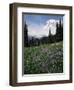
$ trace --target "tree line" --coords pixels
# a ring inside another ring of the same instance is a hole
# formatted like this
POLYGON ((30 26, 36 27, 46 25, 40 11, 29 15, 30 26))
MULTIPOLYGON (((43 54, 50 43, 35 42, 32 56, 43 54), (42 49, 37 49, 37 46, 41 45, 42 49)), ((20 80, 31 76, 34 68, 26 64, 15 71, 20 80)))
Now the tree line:
POLYGON ((26 23, 25 22, 24 29, 24 47, 37 46, 42 45, 40 44, 45 44, 58 42, 63 40, 63 25, 61 20, 59 20, 59 25, 57 22, 56 25, 56 34, 54 35, 52 35, 50 30, 49 29, 49 33, 48 37, 43 37, 39 39, 40 38, 35 38, 33 37, 29 38, 28 33, 28 27, 26 23))

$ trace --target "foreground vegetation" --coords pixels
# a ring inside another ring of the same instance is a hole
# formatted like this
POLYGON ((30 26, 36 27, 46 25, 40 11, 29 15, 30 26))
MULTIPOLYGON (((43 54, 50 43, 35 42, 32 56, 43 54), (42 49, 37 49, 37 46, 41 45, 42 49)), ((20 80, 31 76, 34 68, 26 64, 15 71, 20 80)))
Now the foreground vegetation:
POLYGON ((47 73, 62 73, 63 71, 63 42, 58 42, 60 43, 46 44, 38 46, 26 47, 24 49, 24 74, 32 74, 47 73))

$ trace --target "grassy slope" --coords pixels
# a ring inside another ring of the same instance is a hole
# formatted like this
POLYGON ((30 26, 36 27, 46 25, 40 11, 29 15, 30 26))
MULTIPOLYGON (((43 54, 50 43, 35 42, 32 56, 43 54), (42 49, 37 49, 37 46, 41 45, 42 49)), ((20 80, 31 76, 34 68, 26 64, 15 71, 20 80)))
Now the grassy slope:
POLYGON ((24 49, 24 73, 27 74, 32 74, 47 73, 59 73, 63 72, 63 43, 62 42, 58 42, 60 43, 48 44, 38 46, 30 47, 24 49))

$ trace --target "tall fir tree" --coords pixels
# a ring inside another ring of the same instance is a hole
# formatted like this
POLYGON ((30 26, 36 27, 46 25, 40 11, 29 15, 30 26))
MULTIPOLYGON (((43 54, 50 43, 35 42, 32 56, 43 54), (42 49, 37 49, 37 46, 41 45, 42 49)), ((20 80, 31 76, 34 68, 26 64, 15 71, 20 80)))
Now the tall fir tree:
POLYGON ((49 43, 52 43, 52 37, 53 39, 50 28, 49 31, 49 43))
POLYGON ((64 40, 63 39, 63 25, 61 20, 60 18, 59 23, 60 24, 56 23, 56 30, 57 34, 56 32, 56 38, 57 42, 64 40))
POLYGON ((62 42, 63 38, 63 24, 61 19, 60 21, 61 26, 60 29, 60 39, 62 42))
POLYGON ((24 46, 27 47, 28 47, 28 30, 26 22, 25 21, 24 30, 24 46))
POLYGON ((62 20, 60 18, 59 25, 59 36, 61 42, 63 39, 63 29, 62 20))
POLYGON ((60 41, 59 40, 59 25, 60 24, 56 23, 56 42, 60 41))

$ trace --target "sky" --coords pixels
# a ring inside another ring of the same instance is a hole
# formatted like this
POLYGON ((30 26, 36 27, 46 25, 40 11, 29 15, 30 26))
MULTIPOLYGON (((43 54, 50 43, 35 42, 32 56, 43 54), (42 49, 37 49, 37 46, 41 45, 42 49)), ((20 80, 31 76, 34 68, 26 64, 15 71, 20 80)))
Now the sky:
POLYGON ((25 21, 28 27, 28 35, 33 37, 40 38, 44 36, 48 36, 49 32, 49 28, 50 28, 52 35, 56 34, 56 22, 59 22, 57 21, 61 19, 62 21, 63 19, 63 15, 45 15, 41 14, 43 15, 37 14, 23 14, 23 17, 24 21, 23 19, 25 25, 25 21))

